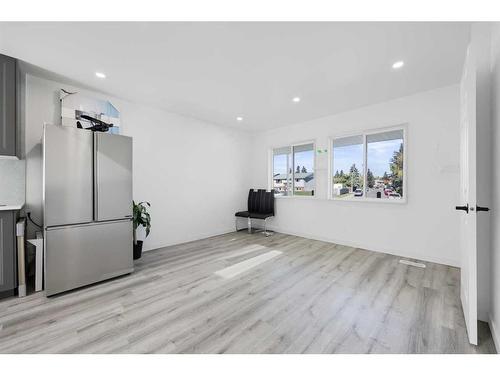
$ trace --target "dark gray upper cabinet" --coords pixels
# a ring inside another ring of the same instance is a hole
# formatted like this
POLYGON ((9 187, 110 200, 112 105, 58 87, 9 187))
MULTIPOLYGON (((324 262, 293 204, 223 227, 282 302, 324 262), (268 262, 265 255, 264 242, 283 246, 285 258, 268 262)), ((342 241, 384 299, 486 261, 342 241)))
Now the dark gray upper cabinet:
POLYGON ((13 294, 16 284, 16 256, 15 252, 16 246, 15 228, 16 212, 14 211, 0 211, 0 299, 4 296, 13 294))
POLYGON ((17 69, 17 64, 16 59, 0 54, 0 156, 17 156, 16 123, 16 91, 17 69))

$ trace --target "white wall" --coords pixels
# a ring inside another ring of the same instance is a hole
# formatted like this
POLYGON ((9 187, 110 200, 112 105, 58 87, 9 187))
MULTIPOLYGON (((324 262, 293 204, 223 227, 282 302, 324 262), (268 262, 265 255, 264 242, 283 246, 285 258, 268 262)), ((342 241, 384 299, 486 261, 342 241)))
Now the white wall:
POLYGON ((307 140, 315 139, 317 148, 328 149, 328 137, 347 132, 380 128, 407 123, 407 204, 332 201, 327 199, 327 174, 328 156, 323 154, 316 157, 316 198, 278 198, 276 205, 277 215, 272 224, 274 230, 343 244, 456 266, 460 265, 458 234, 458 216, 454 208, 458 201, 459 171, 459 86, 455 85, 343 113, 259 134, 256 138, 253 156, 254 166, 254 186, 268 188, 268 155, 271 147, 307 140))
POLYGON ((43 122, 60 124, 59 89, 75 90, 111 101, 121 113, 121 134, 133 136, 134 168, 134 199, 138 201, 148 200, 151 204, 152 230, 144 245, 145 250, 206 237, 230 231, 234 229, 234 212, 245 207, 249 178, 245 169, 249 164, 251 136, 243 132, 226 128, 92 92, 84 90, 61 83, 26 74, 22 76, 23 92, 23 124, 25 136, 26 172, 26 198, 27 208, 31 209, 35 218, 41 221, 42 193, 42 176, 41 143, 43 122))
POLYGON ((500 203, 500 104, 500 27, 497 22, 492 26, 491 41, 491 99, 492 109, 491 107, 492 139, 493 145, 492 149, 493 157, 492 176, 493 184, 492 188, 491 223, 491 250, 490 271, 491 275, 490 302, 490 325, 497 349, 500 350, 500 213, 497 211, 500 203))

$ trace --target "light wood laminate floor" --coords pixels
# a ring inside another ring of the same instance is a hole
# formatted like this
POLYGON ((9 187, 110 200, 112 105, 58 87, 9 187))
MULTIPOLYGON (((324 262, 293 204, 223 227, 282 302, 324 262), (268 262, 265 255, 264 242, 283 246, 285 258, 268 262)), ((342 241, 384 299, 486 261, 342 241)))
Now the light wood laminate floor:
POLYGON ((480 324, 480 345, 475 347, 468 344, 459 296, 459 269, 431 263, 425 269, 399 264, 399 257, 276 233, 272 237, 238 232, 148 252, 136 264, 136 271, 130 275, 47 299, 42 292, 22 299, 14 298, 0 301, 0 353, 345 353, 489 353, 495 351, 487 324, 480 324), (277 251, 270 256, 243 262, 271 251, 277 251), (224 278, 214 272, 245 262, 222 273, 224 278))

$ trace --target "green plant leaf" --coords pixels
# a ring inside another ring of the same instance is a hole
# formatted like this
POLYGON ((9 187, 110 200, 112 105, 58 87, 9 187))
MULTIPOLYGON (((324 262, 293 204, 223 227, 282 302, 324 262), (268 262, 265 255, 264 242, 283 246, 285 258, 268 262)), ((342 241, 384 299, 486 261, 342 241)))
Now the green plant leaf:
POLYGON ((151 226, 151 219, 150 215, 147 211, 146 205, 151 208, 150 202, 141 202, 137 203, 134 201, 132 201, 133 207, 133 227, 135 231, 139 226, 143 226, 146 230, 146 238, 150 234, 151 226))

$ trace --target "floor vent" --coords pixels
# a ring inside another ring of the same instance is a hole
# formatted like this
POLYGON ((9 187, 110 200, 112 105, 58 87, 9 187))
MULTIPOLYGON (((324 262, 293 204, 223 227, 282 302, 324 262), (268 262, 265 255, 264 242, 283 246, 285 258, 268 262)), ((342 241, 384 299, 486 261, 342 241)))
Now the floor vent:
POLYGON ((426 265, 423 263, 415 262, 407 260, 401 259, 400 258, 399 263, 411 266, 422 268, 426 268, 426 265))

